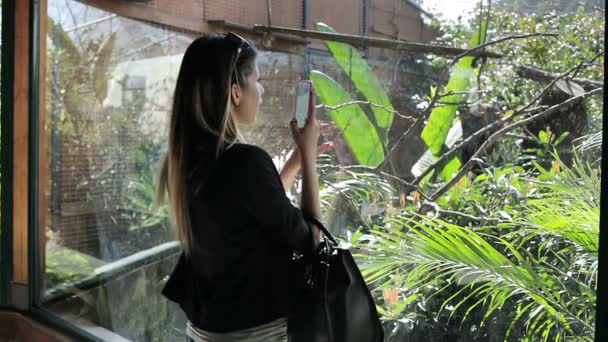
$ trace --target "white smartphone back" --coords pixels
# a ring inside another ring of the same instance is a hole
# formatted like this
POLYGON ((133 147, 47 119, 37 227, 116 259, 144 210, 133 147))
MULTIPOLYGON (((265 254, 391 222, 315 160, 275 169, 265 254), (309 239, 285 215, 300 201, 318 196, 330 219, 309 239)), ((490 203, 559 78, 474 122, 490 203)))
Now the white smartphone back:
POLYGON ((304 126, 307 118, 310 99, 311 83, 310 81, 300 81, 297 86, 296 91, 296 98, 295 119, 296 117, 298 127, 301 128, 304 126))

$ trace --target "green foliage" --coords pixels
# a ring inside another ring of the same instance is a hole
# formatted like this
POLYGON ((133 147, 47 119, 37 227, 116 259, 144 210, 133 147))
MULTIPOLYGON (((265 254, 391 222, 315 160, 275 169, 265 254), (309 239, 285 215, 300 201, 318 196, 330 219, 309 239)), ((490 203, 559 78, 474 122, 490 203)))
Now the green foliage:
POLYGON ((557 157, 554 165, 550 170, 546 170, 539 165, 536 165, 540 173, 535 185, 540 193, 540 197, 528 201, 524 207, 526 211, 519 221, 519 225, 529 227, 518 232, 527 232, 547 234, 559 237, 577 245, 579 252, 598 253, 600 205, 600 183, 599 170, 589 164, 577 159, 573 167, 568 169, 557 157))
POLYGON ((152 175, 148 174, 141 174, 130 181, 128 185, 127 196, 127 203, 123 208, 124 212, 123 216, 134 223, 128 229, 135 230, 155 227, 160 226, 169 227, 167 205, 157 206, 155 202, 156 190, 152 175))
MULTIPOLYGON (((314 82, 316 90, 320 97, 322 103, 330 106, 343 105, 335 110, 330 110, 330 115, 336 123, 337 127, 341 129, 357 161, 363 165, 376 166, 384 159, 384 151, 388 141, 388 134, 394 118, 393 107, 385 91, 367 63, 357 50, 349 44, 329 41, 324 41, 337 63, 355 86, 357 90, 369 103, 375 120, 371 121, 364 111, 357 103, 343 104, 353 101, 351 96, 336 82, 329 76, 317 70, 313 70, 310 75, 310 79, 314 82)), ((331 27, 322 23, 316 23, 316 30, 323 32, 335 32, 331 27)))
POLYGON ((355 239, 367 230, 370 225, 382 223, 387 209, 393 200, 394 188, 384 179, 374 173, 350 170, 335 169, 336 160, 329 155, 321 155, 318 161, 321 206, 323 211, 323 217, 328 219, 328 225, 342 233, 346 232, 348 239, 355 239))
MULTIPOLYGON (((442 214, 445 218, 415 215, 410 207, 387 219, 385 225, 377 225, 371 233, 360 238, 357 245, 362 251, 358 256, 367 281, 377 290, 394 289, 399 293, 397 303, 408 303, 407 317, 414 317, 419 307, 447 320, 456 319, 461 324, 493 325, 489 320, 499 313, 508 318, 503 331, 506 341, 516 337, 537 340, 559 340, 592 336, 595 313, 600 180, 598 170, 578 160, 572 168, 563 167, 557 158, 552 169, 546 170, 539 166, 534 174, 527 173, 520 167, 493 170, 478 176, 472 183, 455 187, 440 204, 453 210, 461 210, 469 228, 455 222, 463 221, 462 215, 442 214), (477 207, 491 215, 470 220, 477 207), (500 193, 505 194, 494 210, 487 210, 500 193)), ((404 309, 385 300, 381 310, 387 319, 401 317, 394 311, 404 309)))
MULTIPOLYGON (((549 11, 532 14, 523 14, 515 12, 497 11, 492 13, 492 24, 488 31, 488 37, 492 39, 512 35, 536 32, 558 32, 558 38, 540 37, 513 41, 508 44, 498 44, 492 49, 505 56, 499 60, 487 60, 481 79, 483 89, 487 91, 481 99, 486 103, 495 103, 499 109, 516 108, 527 103, 538 94, 545 84, 519 77, 516 73, 517 66, 531 66, 545 71, 559 74, 583 62, 588 62, 603 51, 605 39, 604 32, 604 15, 598 12, 587 13, 581 6, 578 10, 561 14, 549 11)), ((599 81, 603 81, 603 57, 599 56, 591 65, 582 68, 576 76, 599 81)), ((599 130, 602 110, 600 97, 587 100, 590 117, 590 130, 599 130)))
POLYGON ((46 281, 46 288, 52 288, 58 285, 63 284, 82 279, 88 276, 93 272, 93 268, 90 264, 88 260, 79 253, 67 248, 62 247, 60 248, 47 250, 45 262, 46 267, 45 271, 46 281))
MULTIPOLYGON (((393 121, 394 114, 392 113, 393 107, 381 84, 378 80, 365 60, 354 47, 349 44, 330 41, 325 40, 325 43, 328 49, 332 54, 336 61, 358 90, 368 101, 385 107, 372 106, 371 109, 375 116, 375 121, 378 128, 378 135, 382 137, 382 141, 386 144, 388 133, 393 121)), ((315 27, 317 31, 335 33, 334 29, 323 23, 316 23, 315 27)))
MULTIPOLYGON (((438 156, 441 152, 451 126, 458 110, 458 104, 462 103, 465 97, 461 93, 447 96, 441 98, 441 102, 448 103, 433 109, 429 117, 429 120, 422 133, 422 138, 435 156, 438 156)), ((454 92, 461 92, 469 90, 472 80, 479 72, 479 68, 474 65, 474 57, 463 57, 458 61, 444 90, 445 93, 454 92)), ((488 21, 484 21, 479 29, 480 34, 475 32, 471 33, 471 39, 467 48, 472 48, 484 42, 486 29, 488 21)))
MULTIPOLYGON (((370 183, 345 174, 324 180, 321 193, 329 197, 345 193, 354 212, 360 215, 359 220, 349 221, 348 242, 352 243, 365 276, 377 299, 378 309, 390 330, 388 340, 422 340, 430 338, 424 331, 443 331, 446 339, 476 340, 487 337, 526 341, 590 340, 594 330, 599 220, 599 172, 596 152, 593 163, 579 157, 584 153, 592 156, 601 144, 601 133, 584 138, 575 152, 572 164, 565 165, 556 155, 556 146, 563 152, 563 144, 570 132, 555 133, 546 128, 530 136, 524 129, 503 137, 493 151, 479 161, 480 168, 467 174, 434 203, 420 199, 420 193, 396 194, 389 188, 378 197, 366 195, 378 191, 382 178, 369 178, 370 183), (523 149, 521 137, 534 140, 539 147, 523 149), (398 329, 407 330, 405 334, 396 333, 398 329)), ((518 65, 528 65, 553 73, 560 73, 584 61, 589 61, 603 50, 603 17, 583 10, 565 13, 522 14, 501 10, 491 12, 491 25, 477 17, 469 23, 456 23, 444 27, 443 42, 455 46, 472 46, 480 43, 478 33, 487 31, 489 39, 534 32, 559 32, 559 38, 536 37, 495 45, 491 50, 504 54, 503 58, 486 60, 462 59, 454 69, 445 91, 469 91, 474 77, 479 76, 481 93, 474 99, 463 94, 440 99, 448 104, 434 109, 422 136, 435 159, 444 152, 449 132, 458 118, 457 103, 475 101, 493 106, 506 115, 525 105, 541 91, 545 84, 519 77, 516 73, 518 65), (478 75, 481 65, 484 72, 478 75)), ((348 45, 327 45, 347 74, 353 78, 345 67, 354 50, 348 45)), ((602 57, 582 68, 577 76, 597 80, 602 80, 602 57)), ((592 119, 589 129, 600 127, 602 113, 599 97, 585 102, 592 119)), ((437 172, 445 182, 460 168, 460 160, 455 159, 437 172)), ((444 185, 432 177, 433 172, 420 183, 422 191, 429 194, 444 185)), ((351 101, 351 96, 344 96, 330 105, 351 101)), ((446 63, 444 58, 434 58, 438 66, 446 63)), ((323 204, 328 207, 332 202, 324 198, 323 204)), ((353 81, 359 93, 365 92, 353 81)))
POLYGON ((175 263, 177 255, 157 264, 151 265, 137 272, 105 284, 92 292, 95 298, 93 303, 98 321, 96 323, 133 341, 171 341, 183 338, 184 334, 179 327, 185 327, 186 322, 183 314, 175 305, 162 296, 161 291, 167 281, 163 277, 163 273, 175 263))
MULTIPOLYGON (((358 105, 351 105, 339 108, 335 110, 330 110, 329 114, 341 130, 357 161, 363 165, 374 166, 379 164, 384 159, 384 154, 381 140, 376 130, 363 111, 358 105)), ((316 91, 322 103, 331 106, 346 103, 352 101, 351 97, 340 85, 327 75, 319 71, 313 70, 310 74, 310 78, 314 83, 316 91)))
POLYGON ((92 109, 101 110, 101 104, 107 94, 108 80, 112 55, 115 49, 116 33, 112 33, 99 38, 87 41, 87 45, 80 49, 63 28, 54 22, 52 18, 48 18, 48 32, 52 49, 49 55, 49 61, 50 69, 58 70, 63 81, 59 100, 64 111, 63 116, 65 118, 63 128, 73 130, 76 135, 87 136, 95 132, 95 127, 91 127, 88 112, 92 109))
MULTIPOLYGON (((141 229, 148 230, 153 229, 154 235, 158 235, 163 231, 168 232, 170 227, 167 202, 161 206, 156 205, 156 187, 155 178, 157 169, 162 152, 161 146, 154 143, 146 142, 140 142, 132 152, 130 158, 133 169, 129 175, 128 180, 124 203, 121 206, 122 212, 122 216, 129 224, 129 229, 131 233, 138 234, 151 235, 144 232, 137 232, 141 229)), ((167 237, 163 233, 162 236, 157 236, 159 243, 167 237)))
MULTIPOLYGON (((429 148, 431 153, 425 153, 418 162, 417 165, 431 165, 446 149, 446 147, 451 147, 455 141, 453 136, 451 144, 447 143, 456 125, 460 125, 459 121, 455 120, 460 106, 465 103, 468 97, 463 93, 470 90, 473 79, 479 75, 480 69, 474 57, 463 57, 457 63, 444 89, 445 94, 451 93, 453 94, 439 97, 438 105, 433 108, 430 114, 428 121, 421 134, 423 140, 429 148)), ((488 20, 483 20, 479 26, 478 30, 468 33, 471 37, 467 47, 472 48, 485 42, 486 35, 488 24, 488 20)), ((442 165, 440 175, 442 180, 449 181, 460 168, 462 164, 458 157, 454 157, 444 165, 442 165)), ((436 96, 437 89, 431 85, 430 92, 429 101, 436 96)))

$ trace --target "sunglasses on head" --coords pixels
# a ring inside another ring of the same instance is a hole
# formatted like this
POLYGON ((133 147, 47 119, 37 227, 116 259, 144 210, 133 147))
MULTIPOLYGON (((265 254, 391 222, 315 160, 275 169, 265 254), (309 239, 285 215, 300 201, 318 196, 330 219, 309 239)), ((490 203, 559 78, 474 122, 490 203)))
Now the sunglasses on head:
POLYGON ((236 45, 236 51, 232 65, 232 73, 234 73, 237 84, 240 87, 238 76, 236 72, 236 65, 241 53, 243 48, 247 48, 252 45, 244 38, 234 33, 230 32, 226 34, 225 38, 236 45))

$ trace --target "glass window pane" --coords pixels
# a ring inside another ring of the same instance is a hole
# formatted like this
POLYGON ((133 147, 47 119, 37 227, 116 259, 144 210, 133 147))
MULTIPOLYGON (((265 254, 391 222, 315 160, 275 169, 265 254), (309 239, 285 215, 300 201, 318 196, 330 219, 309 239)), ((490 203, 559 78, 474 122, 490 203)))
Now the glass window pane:
POLYGON ((181 331, 185 325, 184 317, 179 310, 161 296, 160 291, 180 252, 169 226, 165 209, 154 206, 154 179, 165 142, 166 121, 181 57, 193 35, 128 19, 74 1, 52 0, 48 3, 49 22, 47 40, 46 110, 49 123, 45 133, 51 143, 49 164, 52 183, 50 188, 46 240, 43 305, 65 318, 84 327, 95 326, 132 340, 147 341, 184 340, 181 331))
MULTIPOLYGON (((602 97, 598 87, 603 86, 604 6, 598 2, 546 2, 510 0, 457 3, 440 0, 382 1, 339 0, 332 2, 310 1, 307 8, 272 0, 274 25, 300 28, 305 17, 307 29, 396 40, 391 46, 357 42, 326 42, 301 35, 271 37, 271 49, 260 40, 258 62, 265 96, 254 125, 243 128, 246 140, 269 151, 279 170, 294 146, 289 129, 297 80, 311 78, 318 94, 318 117, 323 125, 320 142, 334 144, 317 159, 324 222, 352 249, 374 296, 389 341, 488 341, 586 338, 593 335, 595 318, 602 126, 602 97), (465 49, 511 36, 480 51, 482 56, 468 56, 452 62, 454 52, 435 48, 440 45, 465 49), (408 41, 422 43, 412 51, 403 44, 408 41)), ((46 105, 51 185, 47 195, 49 219, 45 227, 43 305, 71 322, 138 341, 183 340, 186 318, 179 308, 159 294, 181 251, 170 229, 166 209, 154 206, 154 179, 164 150, 174 87, 182 56, 195 34, 127 18, 70 0, 48 0, 46 105)), ((186 14, 202 12, 198 21, 224 19, 244 25, 266 24, 266 1, 184 1, 168 18, 192 19, 186 14)), ((300 198, 300 176, 288 194, 297 205, 300 198)), ((150 10, 150 4, 138 2, 132 5, 150 10)))
MULTIPOLYGON (((2 260, 2 252, 1 250, 3 245, 2 242, 2 236, 3 238, 2 230, 2 226, 0 223, 0 270, 2 270, 6 267, 4 264, 5 260, 2 260)), ((2 27, 2 4, 0 1, 0 45, 1 47, 2 27)), ((5 272, 4 271, 0 271, 0 291, 3 291, 4 285, 4 281, 3 277, 5 272)), ((1 57, 1 52, 4 50, 0 49, 0 59, 1 57)), ((0 125, 0 134, 2 130, 0 125)), ((1 100, 0 102, 0 110, 1 108, 1 100)), ((1 98, 1 94, 0 92, 0 96, 1 98)), ((0 149, 0 153, 2 152, 0 149)))

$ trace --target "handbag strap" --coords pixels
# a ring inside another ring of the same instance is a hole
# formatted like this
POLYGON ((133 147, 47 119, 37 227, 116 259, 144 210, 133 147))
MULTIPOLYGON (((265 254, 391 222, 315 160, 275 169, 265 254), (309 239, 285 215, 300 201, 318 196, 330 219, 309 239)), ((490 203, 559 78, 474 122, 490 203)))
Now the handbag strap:
POLYGON ((316 225, 323 233, 328 239, 336 245, 338 245, 338 243, 326 227, 317 219, 311 216, 305 215, 303 215, 305 220, 310 223, 312 223, 316 225))
MULTIPOLYGON (((330 342, 335 342, 334 338, 335 334, 331 315, 330 314, 330 304, 328 300, 329 282, 330 254, 331 253, 329 248, 325 248, 325 271, 323 275, 323 288, 322 292, 323 306, 324 308, 326 325, 329 339, 330 342)), ((338 244, 336 240, 325 226, 317 219, 309 215, 303 214, 304 218, 307 222, 315 224, 323 233, 325 237, 325 241, 327 246, 327 240, 329 240, 337 246, 338 244)))

